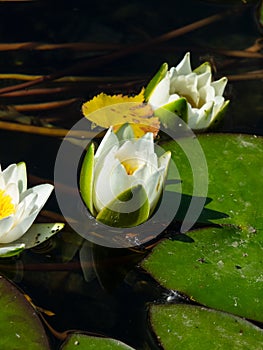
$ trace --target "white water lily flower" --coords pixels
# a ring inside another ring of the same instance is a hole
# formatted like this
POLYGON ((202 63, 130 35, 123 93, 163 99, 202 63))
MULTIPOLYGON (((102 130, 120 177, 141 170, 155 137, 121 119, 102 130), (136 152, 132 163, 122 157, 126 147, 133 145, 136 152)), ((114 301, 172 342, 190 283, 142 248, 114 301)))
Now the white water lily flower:
MULTIPOLYGON (((156 110, 161 107, 175 113, 187 123, 192 130, 202 130, 206 129, 220 119, 225 111, 229 101, 225 101, 223 94, 227 81, 226 76, 216 81, 212 81, 212 74, 209 62, 203 64, 194 70, 192 70, 190 60, 190 53, 187 53, 179 64, 169 70, 167 64, 163 64, 160 70, 148 85, 145 91, 145 96, 148 103, 156 110)), ((160 119, 167 128, 172 126, 171 114, 162 120, 162 115, 160 115, 160 119)), ((158 115, 158 110, 155 114, 158 115)))
MULTIPOLYGON (((3 248, 3 252, 9 249, 9 248, 2 245, 4 244, 16 241, 22 237, 30 228, 39 212, 47 200, 53 190, 53 186, 49 184, 42 184, 29 189, 27 189, 27 176, 25 163, 16 164, 12 164, 2 171, 0 166, 0 240, 1 248, 3 248)), ((16 248, 22 248, 23 242, 22 239, 16 248)))
POLYGON ((94 145, 91 144, 84 159, 80 176, 80 190, 83 200, 93 216, 99 221, 108 225, 118 227, 130 227, 138 225, 147 220, 153 212, 157 205, 162 193, 170 159, 171 153, 167 152, 158 158, 154 150, 153 133, 149 132, 139 139, 135 139, 131 137, 121 142, 111 128, 107 131, 94 156, 94 145))

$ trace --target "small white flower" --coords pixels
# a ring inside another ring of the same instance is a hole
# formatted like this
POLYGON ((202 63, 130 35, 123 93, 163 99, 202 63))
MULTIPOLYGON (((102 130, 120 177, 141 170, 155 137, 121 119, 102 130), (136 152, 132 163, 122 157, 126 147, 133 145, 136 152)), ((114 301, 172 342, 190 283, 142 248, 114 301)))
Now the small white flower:
POLYGON ((80 189, 82 197, 89 210, 98 220, 111 226, 124 227, 129 227, 138 225, 148 219, 156 207, 162 193, 170 159, 170 152, 167 152, 158 158, 154 149, 153 134, 149 132, 139 139, 130 138, 121 142, 110 127, 94 155, 94 146, 91 145, 85 157, 81 171, 80 180, 80 189))
MULTIPOLYGON (((16 241, 28 231, 32 224, 53 190, 53 186, 49 184, 42 184, 29 189, 27 189, 27 180, 26 167, 25 163, 21 163, 17 164, 12 164, 2 171, 0 166, 0 244, 4 244, 16 241)), ((3 249, 8 249, 2 245, 3 249)))
POLYGON ((175 113, 181 118, 194 130, 201 130, 206 129, 210 126, 222 116, 229 102, 224 100, 223 94, 227 81, 226 76, 216 81, 212 81, 211 65, 207 62, 192 71, 190 60, 190 53, 187 53, 179 64, 168 71, 167 64, 162 65, 161 69, 152 80, 146 89, 147 94, 146 99, 155 110, 161 107, 175 113))

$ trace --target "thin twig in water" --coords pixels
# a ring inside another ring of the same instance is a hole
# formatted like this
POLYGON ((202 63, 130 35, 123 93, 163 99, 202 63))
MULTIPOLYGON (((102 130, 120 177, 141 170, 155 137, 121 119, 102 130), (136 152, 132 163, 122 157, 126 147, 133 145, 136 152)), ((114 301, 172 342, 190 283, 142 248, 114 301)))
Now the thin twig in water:
MULTIPOLYGON (((59 137, 63 138, 64 137, 68 134, 69 130, 65 129, 57 128, 51 128, 35 126, 19 124, 15 123, 0 121, 0 129, 11 131, 22 132, 34 134, 47 136, 54 137, 59 137)), ((94 138, 97 134, 93 132, 77 130, 72 130, 70 133, 71 137, 83 139, 87 138, 90 139, 94 138)))
POLYGON ((0 89, 0 94, 26 88, 49 81, 57 79, 70 74, 75 74, 84 70, 94 68, 103 64, 109 63, 126 56, 140 52, 143 49, 149 48, 150 46, 159 44, 193 31, 223 19, 230 15, 233 15, 233 10, 214 15, 213 15, 180 28, 169 32, 144 42, 134 45, 129 46, 125 49, 117 51, 107 55, 100 56, 78 64, 72 67, 47 75, 40 77, 33 81, 6 87, 0 89))
POLYGON ((59 101, 46 102, 42 103, 31 104, 13 105, 13 106, 17 111, 21 112, 38 111, 43 110, 47 110, 65 107, 70 105, 80 100, 77 98, 73 98, 71 99, 59 101))

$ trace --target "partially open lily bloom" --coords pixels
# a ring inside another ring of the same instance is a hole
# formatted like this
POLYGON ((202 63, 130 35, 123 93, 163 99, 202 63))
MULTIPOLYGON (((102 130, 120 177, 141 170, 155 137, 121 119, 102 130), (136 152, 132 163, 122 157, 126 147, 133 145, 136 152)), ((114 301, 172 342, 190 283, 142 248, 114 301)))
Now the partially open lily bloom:
POLYGON ((0 244, 13 242, 17 240, 25 234, 30 228, 39 212, 45 204, 53 189, 53 186, 49 184, 42 184, 29 189, 27 189, 27 176, 25 163, 20 163, 18 164, 12 164, 2 171, 0 166, 0 244))
MULTIPOLYGON (((179 64, 169 70, 167 64, 163 64, 160 70, 152 80, 146 89, 147 94, 146 99, 155 110, 161 107, 174 113, 185 121, 192 130, 202 130, 206 129, 220 119, 225 111, 229 101, 225 101, 223 94, 227 81, 226 77, 221 78, 220 80, 212 81, 212 75, 210 63, 206 62, 192 71, 190 60, 190 53, 187 53, 179 64)), ((166 117, 163 121, 166 127, 172 127, 171 114, 168 119, 166 117)), ((162 120, 162 116, 159 118, 162 120)))
POLYGON ((94 146, 92 143, 87 152, 82 165, 80 177, 80 190, 83 200, 93 216, 99 221, 110 226, 121 227, 130 227, 138 225, 145 221, 150 217, 157 205, 162 193, 170 159, 170 152, 166 152, 162 156, 158 157, 154 150, 153 133, 149 132, 139 139, 130 138, 126 139, 121 142, 111 128, 107 132, 94 155, 94 146))

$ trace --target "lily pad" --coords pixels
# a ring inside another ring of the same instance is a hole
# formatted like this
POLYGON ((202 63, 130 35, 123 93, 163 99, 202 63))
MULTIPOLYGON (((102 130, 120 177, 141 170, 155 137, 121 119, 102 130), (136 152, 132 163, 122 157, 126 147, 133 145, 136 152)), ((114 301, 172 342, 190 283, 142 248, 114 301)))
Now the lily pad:
POLYGON ((142 266, 153 275, 156 280, 166 288, 179 291, 197 302, 210 307, 225 311, 254 320, 263 321, 262 283, 263 279, 263 233, 258 234, 232 227, 224 228, 208 228, 193 231, 186 236, 182 235, 175 236, 175 240, 165 240, 157 246, 149 256, 142 262, 142 266))
POLYGON ((174 350, 178 349, 183 350, 196 349, 194 350, 213 349, 217 349, 226 350, 231 349, 235 350, 246 349, 261 349, 263 342, 263 331, 249 322, 237 317, 225 313, 196 306, 182 305, 152 305, 150 308, 150 319, 153 329, 157 336, 164 350, 174 350))
MULTIPOLYGON (((254 136, 244 135, 218 134, 205 134, 198 137, 201 146, 205 156, 208 168, 208 174, 206 173, 206 169, 191 169, 191 160, 187 160, 184 149, 188 149, 195 145, 197 139, 188 137, 180 141, 180 145, 175 141, 169 143, 163 146, 167 150, 171 150, 173 159, 179 171, 182 183, 180 185, 174 185, 173 191, 181 192, 185 195, 192 195, 194 190, 194 183, 196 176, 205 177, 208 175, 209 181, 208 194, 202 193, 210 199, 205 208, 225 214, 225 218, 210 221, 220 224, 232 224, 249 229, 263 229, 263 203, 261 193, 263 185, 263 138, 254 136)), ((201 214, 199 222, 206 222, 206 216, 201 214)), ((196 159, 195 167, 198 166, 198 159, 196 159)))
POLYGON ((20 238, 11 244, 17 244, 21 243, 25 245, 25 249, 28 249, 33 247, 42 243, 57 233, 62 230, 65 225, 64 223, 45 223, 41 224, 33 224, 27 232, 20 238))
MULTIPOLYGON (((197 137, 206 156, 209 180, 209 186, 206 205, 198 221, 206 223, 209 227, 189 232, 187 236, 182 234, 174 236, 174 240, 167 240, 158 245, 148 257, 142 262, 142 266, 152 274, 154 278, 167 288, 180 291, 201 304, 251 319, 259 321, 263 321, 262 283, 263 279, 263 211, 261 195, 262 188, 263 160, 263 138, 246 135, 230 135, 210 134, 197 137), (210 213, 222 213, 215 219, 210 213), (215 228, 212 222, 222 226, 215 228), (209 220, 205 213, 210 215, 209 220)), ((175 141, 168 144, 164 147, 171 150, 173 159, 178 167, 182 182, 182 198, 190 197, 194 189, 194 180, 192 174, 191 164, 185 160, 184 145, 189 149, 194 139, 188 138, 180 141, 181 149, 175 141)), ((199 168, 197 176, 206 176, 206 170, 199 168)), ((177 183, 173 188, 175 196, 177 183)))
POLYGON ((0 317, 0 346, 1 350, 7 350, 14 349, 21 350, 25 349, 30 350, 48 350, 50 349, 47 337, 44 329, 39 318, 38 317, 35 310, 20 291, 11 283, 1 276, 0 279, 0 306, 1 310, 0 317))
POLYGON ((62 344, 61 350, 77 350, 75 349, 82 350, 96 350, 100 349, 107 350, 134 350, 134 349, 123 343, 117 340, 109 338, 103 338, 82 334, 72 333, 67 339, 63 345, 62 344))

